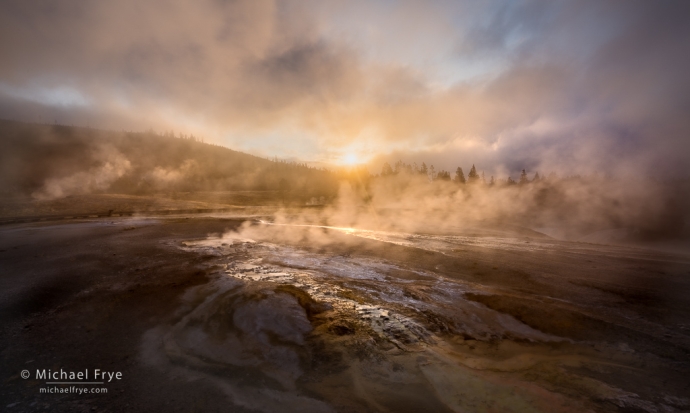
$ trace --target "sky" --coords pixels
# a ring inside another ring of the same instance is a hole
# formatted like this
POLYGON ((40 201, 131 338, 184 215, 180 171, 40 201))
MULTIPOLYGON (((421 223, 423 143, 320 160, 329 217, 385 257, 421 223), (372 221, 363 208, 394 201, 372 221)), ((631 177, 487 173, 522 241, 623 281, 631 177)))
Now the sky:
POLYGON ((328 165, 365 163, 376 173, 385 161, 425 162, 450 171, 475 164, 489 175, 506 176, 521 170, 575 174, 606 173, 688 176, 690 137, 690 1, 369 1, 169 0, 100 2, 79 0, 31 1, 0 0, 0 118, 95 127, 107 129, 172 131, 203 136, 205 140, 269 158, 277 157, 328 165))

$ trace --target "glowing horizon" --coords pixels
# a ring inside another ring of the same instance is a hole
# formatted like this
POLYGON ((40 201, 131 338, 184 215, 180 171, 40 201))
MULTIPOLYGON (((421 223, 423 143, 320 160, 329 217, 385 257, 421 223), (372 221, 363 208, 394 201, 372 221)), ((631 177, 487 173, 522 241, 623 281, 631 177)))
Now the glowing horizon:
POLYGON ((203 1, 190 4, 174 0, 148 2, 53 4, 50 10, 11 0, 0 15, 0 44, 4 52, 0 76, 0 118, 93 126, 105 129, 172 131, 204 137, 206 141, 261 156, 349 166, 365 164, 377 170, 383 162, 425 162, 446 170, 478 164, 494 175, 523 169, 578 173, 625 173, 642 169, 654 174, 685 174, 690 134, 685 98, 690 92, 690 47, 687 3, 637 3, 621 5, 588 1, 487 3, 463 2, 292 2, 239 0, 229 3, 203 1))

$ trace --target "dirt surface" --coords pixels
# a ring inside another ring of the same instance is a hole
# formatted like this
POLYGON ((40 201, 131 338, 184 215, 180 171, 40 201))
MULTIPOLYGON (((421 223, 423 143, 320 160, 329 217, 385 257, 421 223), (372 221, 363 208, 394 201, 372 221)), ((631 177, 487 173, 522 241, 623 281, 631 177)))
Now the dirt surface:
POLYGON ((243 219, 187 217, 128 218, 120 217, 0 226, 0 338, 1 406, 4 411, 212 411, 579 412, 673 412, 690 410, 690 256, 641 249, 559 241, 530 231, 475 230, 459 235, 418 235, 330 228, 279 228, 264 224, 242 225, 243 219), (97 369, 122 372, 122 379, 104 384, 107 394, 40 394, 47 381, 34 378, 36 369, 69 370, 97 369), (19 376, 24 369, 31 371, 29 380, 19 376))

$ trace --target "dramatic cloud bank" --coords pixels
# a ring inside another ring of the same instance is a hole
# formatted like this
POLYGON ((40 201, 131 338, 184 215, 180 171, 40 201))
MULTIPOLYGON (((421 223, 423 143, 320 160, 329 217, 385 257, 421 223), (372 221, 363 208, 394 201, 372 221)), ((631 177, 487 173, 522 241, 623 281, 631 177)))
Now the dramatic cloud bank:
POLYGON ((168 129, 205 136, 208 140, 255 153, 334 163, 351 153, 379 168, 385 160, 425 161, 447 170, 476 163, 490 175, 514 173, 520 169, 586 174, 596 171, 618 174, 683 175, 690 151, 690 24, 690 4, 682 1, 461 2, 277 1, 242 0, 85 2, 81 1, 7 1, 0 11, 0 117, 34 121, 71 123, 118 129, 168 129))

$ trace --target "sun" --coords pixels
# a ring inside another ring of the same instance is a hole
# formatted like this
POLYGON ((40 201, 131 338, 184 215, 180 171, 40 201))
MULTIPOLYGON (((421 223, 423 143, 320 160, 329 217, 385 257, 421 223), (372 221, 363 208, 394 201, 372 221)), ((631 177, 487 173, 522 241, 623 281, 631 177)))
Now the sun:
POLYGON ((347 153, 342 157, 341 162, 344 165, 353 166, 357 165, 361 163, 361 160, 357 154, 353 153, 347 153))

